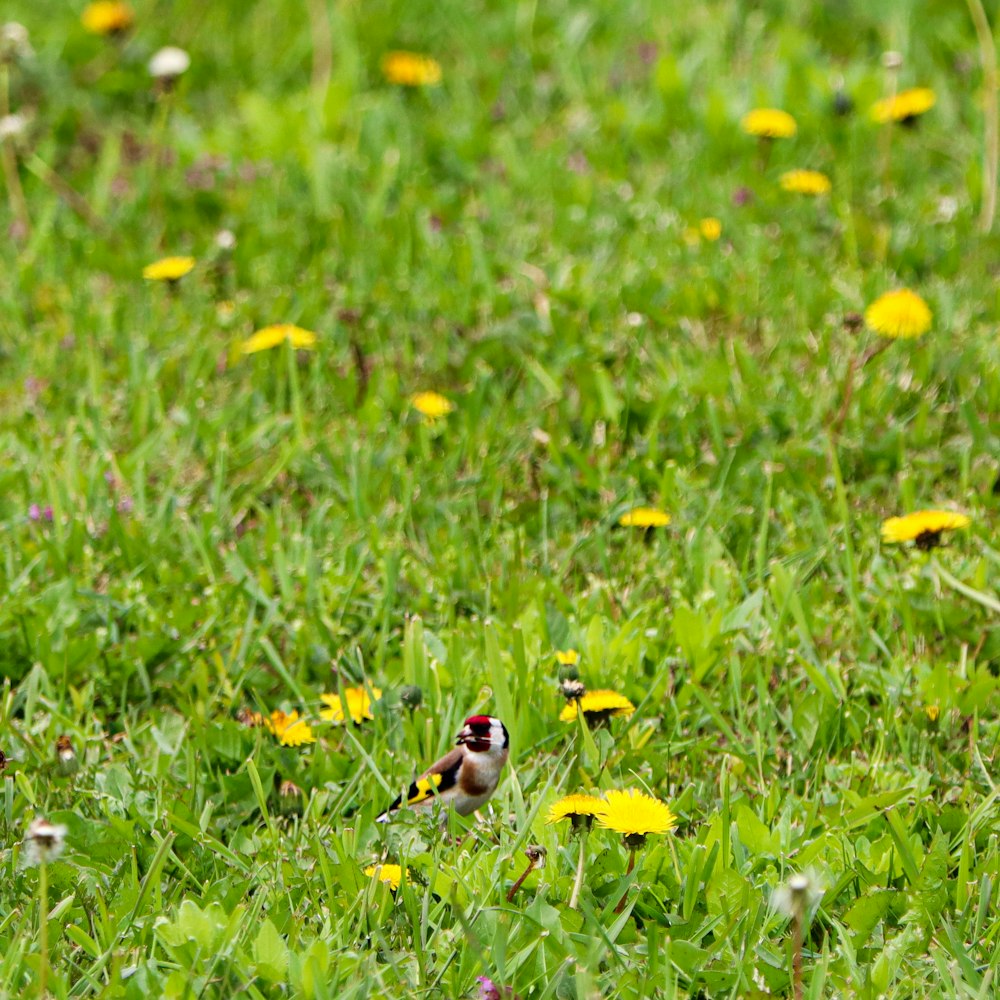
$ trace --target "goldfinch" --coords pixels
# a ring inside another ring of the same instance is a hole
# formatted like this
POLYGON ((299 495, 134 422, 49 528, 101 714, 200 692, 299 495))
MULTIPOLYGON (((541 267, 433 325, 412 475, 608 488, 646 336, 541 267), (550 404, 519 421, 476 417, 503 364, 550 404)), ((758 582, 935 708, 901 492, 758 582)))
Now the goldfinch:
POLYGON ((503 723, 495 717, 476 715, 466 719, 463 729, 457 734, 455 748, 432 765, 411 784, 405 796, 399 796, 376 821, 387 822, 391 813, 405 804, 417 808, 433 806, 436 801, 449 806, 462 816, 470 814, 486 803, 495 791, 509 754, 509 734, 503 723))

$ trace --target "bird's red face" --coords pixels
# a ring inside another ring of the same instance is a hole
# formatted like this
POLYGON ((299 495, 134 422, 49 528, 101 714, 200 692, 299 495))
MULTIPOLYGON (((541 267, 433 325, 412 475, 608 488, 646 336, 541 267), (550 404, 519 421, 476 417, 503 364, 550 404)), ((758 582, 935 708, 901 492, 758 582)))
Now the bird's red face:
POLYGON ((457 734, 456 742, 459 746, 464 744, 470 751, 477 753, 491 752, 499 753, 507 749, 509 742, 509 738, 506 728, 500 720, 494 717, 479 715, 466 718, 464 728, 457 734))

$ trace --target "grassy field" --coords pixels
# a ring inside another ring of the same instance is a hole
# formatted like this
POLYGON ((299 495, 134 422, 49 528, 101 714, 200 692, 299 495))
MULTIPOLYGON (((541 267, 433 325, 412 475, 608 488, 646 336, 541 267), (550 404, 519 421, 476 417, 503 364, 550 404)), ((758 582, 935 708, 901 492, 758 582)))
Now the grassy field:
POLYGON ((133 1, 133 20, 114 33, 86 29, 76 0, 7 0, 2 17, 24 23, 32 52, 7 31, 0 80, 3 172, 0 344, 0 997, 339 998, 989 998, 998 994, 1000 586, 1000 290, 989 194, 992 97, 984 76, 978 0, 658 3, 396 0, 133 1), (499 715, 511 732, 511 757, 497 793, 478 817, 376 816, 476 713, 499 715), (582 840, 548 813, 563 795, 638 788, 671 807, 678 824, 633 853, 619 834, 596 825, 585 840, 582 892, 570 907, 582 840), (919 337, 881 336, 877 300, 898 288, 916 292, 932 316, 919 337), (885 519, 925 509, 965 513, 969 526, 895 545, 880 536, 885 519), (574 676, 635 706, 609 720, 573 718, 559 685, 574 676), (876 124, 871 105, 913 87, 932 89, 934 106, 905 122, 876 124), (304 348, 243 349, 253 332, 287 322, 316 335, 304 348), (768 140, 740 126, 753 107, 788 111, 796 134, 768 140), (149 57, 166 44, 187 50, 191 67, 172 83, 150 78, 149 57), (409 67, 425 84, 390 83, 382 60, 396 49, 434 58, 409 67), (196 262, 177 282, 144 279, 146 265, 179 254, 196 262), (816 196, 785 190, 794 167, 824 172, 831 190, 816 196), (372 699, 356 724, 330 718, 330 697, 372 699), (618 522, 637 505, 669 514, 670 524, 647 529, 618 522), (442 393, 451 411, 423 417, 413 396, 442 393), (545 861, 515 887, 536 847, 545 861), (289 734, 273 711, 305 719, 289 734))

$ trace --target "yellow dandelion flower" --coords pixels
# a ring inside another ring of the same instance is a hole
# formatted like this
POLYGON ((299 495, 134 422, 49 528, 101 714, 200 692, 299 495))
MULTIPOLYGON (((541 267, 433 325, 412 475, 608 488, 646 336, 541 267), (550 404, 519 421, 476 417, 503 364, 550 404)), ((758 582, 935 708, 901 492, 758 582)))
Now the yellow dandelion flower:
MULTIPOLYGON (((344 692, 347 703, 347 711, 352 721, 360 725, 362 721, 374 719, 372 711, 372 703, 381 699, 382 695, 381 689, 372 687, 370 696, 368 689, 361 687, 348 687, 344 692)), ((342 700, 338 694, 321 694, 321 701, 329 707, 321 711, 321 716, 324 720, 340 723, 344 722, 345 716, 342 700)))
POLYGON ((159 260, 144 267, 142 273, 144 279, 152 281, 162 281, 173 283, 178 281, 192 271, 196 263, 195 258, 182 256, 171 256, 159 260))
POLYGON ((565 650, 557 650, 555 653, 555 658, 560 665, 567 666, 574 666, 580 661, 580 655, 578 651, 572 648, 565 650))
POLYGON ((936 95, 931 88, 911 88, 892 96, 877 101, 870 110, 871 117, 876 123, 883 124, 892 122, 906 124, 912 123, 919 116, 932 108, 936 102, 936 95))
POLYGON ((287 340, 294 349, 310 350, 314 348, 318 339, 316 334, 290 323, 283 323, 268 326, 256 332, 242 344, 240 349, 243 354, 251 354, 271 349, 278 346, 287 340))
POLYGON ((782 189, 787 192, 815 196, 823 195, 831 191, 831 183, 827 175, 818 171, 802 169, 795 169, 782 174, 779 182, 782 189))
POLYGON ((607 809, 607 803, 603 800, 594 796, 583 794, 571 794, 559 800, 551 806, 546 822, 550 824, 568 818, 576 822, 578 818, 590 818, 603 816, 607 809))
POLYGON ((81 22, 85 30, 93 34, 105 36, 122 32, 131 27, 134 22, 134 13, 128 4, 114 0, 99 0, 86 6, 81 15, 81 22))
POLYGON ((571 702, 564 707, 560 715, 560 721, 571 722, 577 718, 579 711, 590 721, 602 721, 612 716, 631 716, 636 708, 628 698, 612 690, 602 689, 584 693, 579 699, 571 702))
POLYGON ((280 710, 274 710, 269 719, 264 720, 265 725, 270 732, 277 737, 282 746, 297 747, 315 742, 315 737, 307 721, 299 716, 297 711, 286 713, 280 710))
POLYGON ((932 723, 936 723, 940 714, 940 706, 934 704, 924 706, 924 710, 928 720, 932 723))
MULTIPOLYGON (((377 864, 368 867, 364 870, 364 874, 370 878, 386 883, 390 886, 391 890, 396 891, 399 887, 404 876, 404 872, 401 866, 393 864, 377 864)), ((409 877, 408 868, 405 872, 405 877, 409 877)))
POLYGON ((637 507, 621 515, 618 521, 619 526, 646 528, 665 527, 671 523, 670 515, 659 509, 647 507, 637 507))
POLYGON ((744 132, 750 135, 771 139, 778 138, 788 138, 796 135, 797 127, 794 117, 782 110, 767 108, 759 108, 749 111, 741 120, 741 127, 744 132))
POLYGON ((409 87, 429 86, 438 84, 442 78, 442 70, 440 64, 434 59, 428 56, 408 51, 393 51, 382 56, 381 67, 383 75, 389 83, 409 87))
POLYGON ((864 315, 866 325, 872 330, 886 337, 905 339, 915 338, 924 334, 931 326, 932 314, 924 300, 917 294, 907 289, 899 289, 885 293, 868 306, 864 315))
POLYGON ((627 837, 644 837, 651 834, 661 834, 670 832, 677 827, 677 818, 666 804, 638 790, 610 790, 606 795, 606 810, 597 817, 600 826, 620 833, 627 837))
POLYGON ((433 391, 425 391, 415 394, 410 401, 412 406, 424 417, 429 420, 438 420, 452 412, 455 408, 453 403, 443 395, 433 391))
POLYGON ((907 515, 887 519, 881 526, 881 536, 884 543, 904 543, 913 541, 919 549, 928 550, 939 544, 941 535, 944 531, 965 528, 971 523, 969 517, 960 513, 938 510, 923 510, 907 515))
POLYGON ((707 217, 699 220, 698 230, 702 238, 711 242, 717 241, 721 237, 722 228, 720 220, 713 217, 707 217))

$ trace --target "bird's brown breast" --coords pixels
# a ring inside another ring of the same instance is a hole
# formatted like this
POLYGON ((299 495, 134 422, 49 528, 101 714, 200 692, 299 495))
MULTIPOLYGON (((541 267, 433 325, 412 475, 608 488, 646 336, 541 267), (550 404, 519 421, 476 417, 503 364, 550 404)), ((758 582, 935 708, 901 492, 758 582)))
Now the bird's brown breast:
POLYGON ((462 770, 459 776, 459 784, 463 792, 472 798, 486 794, 491 791, 491 785, 483 780, 482 776, 476 773, 475 769, 467 767, 462 770))

